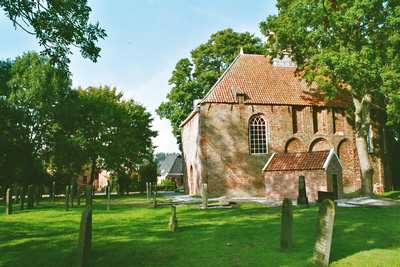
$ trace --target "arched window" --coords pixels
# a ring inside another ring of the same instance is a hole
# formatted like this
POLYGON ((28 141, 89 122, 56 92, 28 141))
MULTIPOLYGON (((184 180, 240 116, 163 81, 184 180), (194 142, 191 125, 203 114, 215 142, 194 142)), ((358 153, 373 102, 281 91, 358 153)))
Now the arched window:
POLYGON ((266 154, 267 152, 267 144, 266 125, 265 121, 260 115, 256 115, 251 118, 249 122, 249 139, 250 153, 253 154, 266 154))

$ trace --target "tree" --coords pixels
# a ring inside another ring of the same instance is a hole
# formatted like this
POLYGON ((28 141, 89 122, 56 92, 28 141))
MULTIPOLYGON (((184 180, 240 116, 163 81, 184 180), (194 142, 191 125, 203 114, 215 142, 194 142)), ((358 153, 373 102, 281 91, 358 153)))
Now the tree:
POLYGON ((354 1, 348 0, 343 1, 329 0, 316 1, 312 0, 277 0, 278 15, 269 16, 260 26, 262 31, 268 38, 268 53, 273 57, 289 53, 297 64, 298 74, 310 84, 315 82, 328 98, 335 96, 337 92, 343 89, 350 91, 352 97, 355 123, 356 143, 362 176, 362 191, 367 194, 372 192, 372 177, 373 171, 369 158, 367 146, 367 137, 369 128, 372 123, 379 123, 380 118, 376 116, 377 111, 384 114, 386 109, 389 123, 399 124, 400 52, 400 10, 398 1, 382 0, 371 1, 365 0, 354 1))
POLYGON ((104 86, 98 88, 94 87, 78 90, 78 101, 79 105, 76 132, 74 135, 81 149, 81 153, 90 165, 92 170, 90 180, 90 184, 96 177, 97 168, 104 168, 122 177, 128 177, 147 156, 152 155, 152 139, 157 133, 151 130, 152 119, 150 113, 147 112, 144 107, 136 103, 132 100, 124 100, 121 94, 116 92, 117 89, 104 86))
POLYGON ((169 83, 172 87, 167 97, 167 100, 158 107, 157 112, 161 117, 170 120, 173 129, 173 133, 177 139, 178 144, 181 144, 179 124, 186 118, 193 108, 193 101, 196 99, 202 99, 238 54, 241 48, 248 53, 264 53, 264 46, 260 39, 247 32, 243 33, 234 32, 232 29, 226 29, 211 35, 210 39, 205 43, 199 46, 191 52, 191 58, 185 58, 178 61, 170 79, 169 83))
POLYGON ((98 23, 93 24, 89 22, 89 17, 91 10, 87 4, 87 0, 62 1, 42 0, 0 0, 0 7, 2 7, 14 26, 19 28, 31 35, 35 35, 38 40, 40 45, 44 47, 43 53, 50 57, 52 62, 66 68, 69 62, 68 55, 70 55, 72 46, 79 48, 82 56, 96 62, 98 58, 101 49, 96 45, 97 41, 106 37, 105 31, 100 27, 98 23))

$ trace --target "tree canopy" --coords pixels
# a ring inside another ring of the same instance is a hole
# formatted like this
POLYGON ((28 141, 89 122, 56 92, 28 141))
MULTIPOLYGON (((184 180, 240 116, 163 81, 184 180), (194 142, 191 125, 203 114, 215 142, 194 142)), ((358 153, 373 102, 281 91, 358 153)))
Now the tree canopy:
POLYGON ((309 84, 314 82, 330 97, 334 97, 339 89, 349 89, 353 98, 355 121, 356 141, 363 179, 363 190, 367 193, 371 191, 372 175, 372 168, 368 158, 367 145, 366 140, 370 124, 377 123, 376 117, 371 116, 371 109, 378 111, 386 111, 389 124, 399 124, 400 52, 400 17, 399 0, 378 0, 374 1, 364 0, 355 1, 349 0, 342 1, 328 0, 317 1, 311 0, 277 0, 278 15, 269 16, 266 21, 260 24, 262 32, 268 37, 268 52, 274 57, 289 53, 297 64, 298 72, 309 84))
POLYGON ((167 100, 160 105, 157 111, 161 118, 169 119, 173 129, 173 133, 177 139, 178 144, 181 144, 179 125, 193 109, 193 101, 196 99, 202 99, 238 54, 241 48, 248 53, 255 53, 262 54, 265 52, 263 42, 258 38, 248 32, 242 33, 235 32, 231 29, 226 29, 212 34, 209 40, 205 43, 200 45, 191 52, 191 57, 180 59, 177 63, 169 81, 171 89, 167 96, 167 100))
POLYGON ((87 0, 62 1, 42 0, 0 0, 0 5, 4 10, 6 14, 16 28, 20 28, 28 34, 35 35, 38 40, 40 45, 44 47, 43 54, 49 56, 52 62, 66 68, 69 62, 68 56, 71 54, 71 47, 75 47, 79 49, 82 56, 96 62, 98 58, 101 49, 97 45, 98 40, 106 37, 105 30, 100 27, 98 23, 90 23, 89 20, 91 9, 87 4, 87 0))

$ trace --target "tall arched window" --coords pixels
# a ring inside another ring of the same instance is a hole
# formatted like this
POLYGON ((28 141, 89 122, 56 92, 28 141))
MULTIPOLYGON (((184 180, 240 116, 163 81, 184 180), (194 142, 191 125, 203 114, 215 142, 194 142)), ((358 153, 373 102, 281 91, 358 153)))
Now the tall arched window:
POLYGON ((267 144, 266 125, 265 121, 260 115, 256 115, 251 118, 249 122, 249 139, 250 153, 253 154, 266 154, 267 152, 267 144))

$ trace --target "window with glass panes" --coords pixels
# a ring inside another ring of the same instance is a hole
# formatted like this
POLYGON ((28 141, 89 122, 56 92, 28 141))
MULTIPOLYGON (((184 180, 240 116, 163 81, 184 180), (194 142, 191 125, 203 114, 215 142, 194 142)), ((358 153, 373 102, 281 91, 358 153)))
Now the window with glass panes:
POLYGON ((257 116, 252 117, 249 123, 249 139, 250 153, 253 154, 266 154, 267 152, 267 140, 266 125, 265 121, 261 116, 257 115, 257 116))

